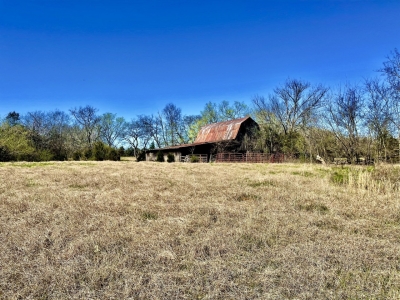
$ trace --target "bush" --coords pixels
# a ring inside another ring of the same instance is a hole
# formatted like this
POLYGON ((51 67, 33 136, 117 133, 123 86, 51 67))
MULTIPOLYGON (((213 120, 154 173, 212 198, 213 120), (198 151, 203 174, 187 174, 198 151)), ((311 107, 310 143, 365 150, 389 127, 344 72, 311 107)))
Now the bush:
POLYGON ((144 150, 139 150, 136 159, 137 162, 144 161, 146 160, 146 155, 144 150))
POLYGON ((52 153, 48 150, 44 150, 36 152, 34 156, 33 155, 33 160, 36 161, 49 161, 54 159, 54 157, 52 153))
POLYGON ((105 145, 101 142, 99 141, 94 144, 93 155, 95 160, 99 161, 103 161, 106 157, 107 152, 106 149, 105 145))
POLYGON ((193 163, 198 163, 199 161, 199 157, 194 155, 190 157, 190 162, 193 163))
POLYGON ((118 149, 118 153, 119 157, 125 156, 125 150, 123 146, 122 146, 118 149))
POLYGON ((170 163, 175 162, 175 158, 174 154, 170 153, 168 153, 167 156, 167 162, 170 163))
POLYGON ((106 158, 107 160, 118 161, 120 160, 120 155, 118 151, 115 149, 110 147, 107 149, 107 153, 106 158))
POLYGON ((124 156, 134 156, 135 152, 133 148, 131 147, 127 149, 124 151, 124 156))
POLYGON ((164 159, 164 154, 160 151, 158 151, 156 157, 156 161, 158 162, 162 162, 166 161, 164 159))
POLYGON ((80 153, 79 151, 75 151, 72 155, 72 159, 75 161, 79 161, 80 159, 81 154, 80 153))
POLYGON ((331 180, 333 183, 340 184, 346 184, 349 182, 349 178, 350 170, 348 167, 344 167, 340 168, 333 168, 333 173, 331 176, 331 180))
POLYGON ((89 149, 85 149, 83 152, 83 156, 85 160, 89 160, 93 158, 93 152, 91 148, 87 148, 89 149))
POLYGON ((51 158, 54 160, 59 161, 63 161, 68 159, 68 156, 66 151, 65 150, 63 151, 51 151, 53 157, 51 158))
POLYGON ((9 150, 7 146, 0 146, 0 162, 4 162, 11 161, 15 159, 9 150))

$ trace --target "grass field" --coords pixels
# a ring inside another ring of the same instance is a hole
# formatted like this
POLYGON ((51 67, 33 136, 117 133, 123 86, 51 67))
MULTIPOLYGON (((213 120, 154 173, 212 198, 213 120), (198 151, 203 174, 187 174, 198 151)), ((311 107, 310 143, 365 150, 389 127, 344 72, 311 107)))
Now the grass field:
POLYGON ((360 168, 339 168, 317 165, 285 164, 193 164, 141 163, 122 161, 109 162, 1 163, 0 171, 0 299, 400 299, 400 168, 391 166, 360 168))

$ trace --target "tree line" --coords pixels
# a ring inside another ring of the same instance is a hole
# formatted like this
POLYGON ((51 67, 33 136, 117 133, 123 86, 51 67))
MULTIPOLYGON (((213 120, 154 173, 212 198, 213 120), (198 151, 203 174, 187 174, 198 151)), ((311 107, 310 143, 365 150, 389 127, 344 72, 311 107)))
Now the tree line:
POLYGON ((183 115, 181 109, 172 103, 167 104, 160 113, 149 115, 139 115, 129 121, 112 113, 98 114, 98 109, 90 105, 72 108, 67 112, 57 110, 45 112, 41 111, 35 111, 22 115, 15 111, 11 112, 0 122, 0 161, 25 160, 31 161, 62 160, 72 159, 79 160, 86 160, 91 159, 100 160, 107 159, 118 160, 121 155, 133 155, 139 160, 144 160, 144 150, 194 142, 200 127, 206 124, 236 118, 250 113, 250 109, 243 103, 236 102, 231 105, 226 100, 219 104, 207 103, 200 115, 183 115))
POLYGON ((14 111, 9 113, 0 123, 0 161, 31 160, 37 161, 77 159, 118 160, 121 155, 133 155, 139 160, 144 160, 144 150, 194 142, 200 128, 207 124, 238 118, 250 115, 256 120, 260 127, 248 144, 247 150, 258 152, 282 153, 295 158, 311 161, 318 155, 329 161, 336 157, 343 157, 350 162, 365 160, 374 161, 379 160, 400 162, 400 52, 396 49, 387 56, 376 78, 368 79, 358 84, 346 83, 339 87, 332 88, 298 79, 288 79, 266 96, 258 95, 254 96, 250 106, 242 102, 236 101, 232 103, 225 101, 218 103, 208 102, 198 115, 183 115, 181 109, 171 102, 160 111, 150 115, 139 115, 129 121, 110 112, 99 114, 97 109, 90 105, 72 108, 67 112, 57 110, 45 112, 35 111, 22 115, 14 111))

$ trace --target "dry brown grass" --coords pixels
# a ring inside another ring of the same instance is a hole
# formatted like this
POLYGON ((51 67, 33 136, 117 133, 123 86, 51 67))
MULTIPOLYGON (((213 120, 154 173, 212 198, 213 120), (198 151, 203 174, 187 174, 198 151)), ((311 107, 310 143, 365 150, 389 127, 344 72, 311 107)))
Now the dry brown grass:
POLYGON ((384 189, 353 183, 373 179, 380 172, 372 172, 359 179, 353 174, 350 180, 334 183, 334 169, 327 167, 290 164, 182 164, 121 162, 5 163, 0 165, 0 298, 5 299, 400 299, 400 199, 395 177, 389 180, 394 185, 384 189))

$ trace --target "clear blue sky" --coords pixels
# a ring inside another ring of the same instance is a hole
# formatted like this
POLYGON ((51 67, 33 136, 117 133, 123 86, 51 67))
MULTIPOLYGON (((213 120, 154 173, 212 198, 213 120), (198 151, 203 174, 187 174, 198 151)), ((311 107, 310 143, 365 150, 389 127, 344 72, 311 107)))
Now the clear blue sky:
POLYGON ((12 110, 24 114, 29 111, 58 109, 66 111, 70 108, 89 104, 99 109, 99 113, 112 112, 129 119, 139 114, 157 113, 170 101, 181 108, 184 114, 197 114, 207 101, 218 102, 224 100, 249 102, 255 94, 266 95, 289 77, 334 86, 342 82, 361 82, 365 77, 377 76, 376 71, 393 49, 400 46, 400 1, 335 0, 205 1, 188 0, 174 1, 35 0, 0 0, 0 118, 12 110))

